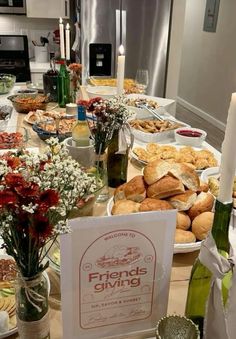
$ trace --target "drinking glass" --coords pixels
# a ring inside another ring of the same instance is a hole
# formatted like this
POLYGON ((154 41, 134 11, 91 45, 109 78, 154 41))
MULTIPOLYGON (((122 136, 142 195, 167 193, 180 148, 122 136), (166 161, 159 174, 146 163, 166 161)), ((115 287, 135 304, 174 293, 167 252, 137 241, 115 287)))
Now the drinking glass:
POLYGON ((149 82, 149 79, 148 70, 144 69, 138 69, 136 73, 135 82, 137 87, 140 91, 141 93, 145 93, 149 82))

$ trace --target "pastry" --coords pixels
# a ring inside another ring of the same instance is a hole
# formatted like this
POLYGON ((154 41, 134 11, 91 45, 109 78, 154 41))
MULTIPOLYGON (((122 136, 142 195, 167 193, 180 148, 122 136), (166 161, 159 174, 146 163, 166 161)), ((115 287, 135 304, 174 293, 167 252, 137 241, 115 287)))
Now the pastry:
POLYGON ((177 215, 176 228, 184 230, 188 230, 190 228, 191 224, 191 220, 188 215, 184 212, 178 212, 177 215))
POLYGON ((144 174, 144 179, 147 184, 150 185, 154 183, 166 175, 167 175, 170 168, 170 164, 167 162, 163 160, 159 159, 156 160, 149 163, 145 166, 143 174, 144 174))
POLYGON ((150 198, 156 198, 161 199, 169 197, 175 195, 179 193, 183 193, 185 190, 183 185, 181 181, 176 178, 167 175, 151 185, 147 188, 147 196, 150 198))
POLYGON ((163 200, 147 198, 141 202, 139 210, 141 212, 151 211, 166 210, 173 209, 173 207, 167 201, 163 200))
POLYGON ((124 189, 124 194, 126 199, 132 200, 136 202, 140 202, 146 198, 146 187, 143 176, 142 175, 138 175, 125 184, 124 189))
POLYGON ((213 224, 214 214, 213 212, 203 212, 194 218, 192 222, 192 231, 195 235, 197 239, 201 240, 205 239, 207 235, 211 229, 213 224))
POLYGON ((176 244, 181 243, 189 243, 196 242, 196 238, 194 234, 190 231, 186 231, 181 229, 176 229, 175 234, 175 242, 176 244))
POLYGON ((201 192, 197 197, 192 207, 189 209, 188 214, 189 215, 191 220, 192 220, 197 216, 202 213, 207 211, 211 211, 213 206, 214 200, 214 198, 211 193, 201 192))
POLYGON ((169 201, 173 207, 179 210, 180 211, 185 211, 189 209, 194 203, 197 197, 197 194, 194 192, 190 190, 189 190, 184 193, 175 195, 169 199, 169 201))
POLYGON ((119 200, 113 205, 111 213, 113 215, 121 215, 134 213, 139 212, 140 204, 130 200, 119 200))

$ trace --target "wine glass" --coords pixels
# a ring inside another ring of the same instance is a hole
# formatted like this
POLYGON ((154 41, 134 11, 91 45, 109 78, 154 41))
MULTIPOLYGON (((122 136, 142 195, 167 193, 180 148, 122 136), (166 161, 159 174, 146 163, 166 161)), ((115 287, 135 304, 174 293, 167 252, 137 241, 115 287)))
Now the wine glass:
POLYGON ((138 69, 136 73, 135 82, 137 87, 140 91, 141 93, 145 93, 149 82, 149 79, 148 70, 144 69, 138 69))

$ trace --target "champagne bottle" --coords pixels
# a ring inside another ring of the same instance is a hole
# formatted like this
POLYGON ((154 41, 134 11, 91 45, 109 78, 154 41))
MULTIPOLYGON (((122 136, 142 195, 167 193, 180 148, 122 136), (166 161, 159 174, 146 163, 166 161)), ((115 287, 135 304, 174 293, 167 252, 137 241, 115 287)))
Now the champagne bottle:
POLYGON ((89 146, 90 144, 90 138, 91 134, 90 131, 86 117, 86 110, 84 106, 78 106, 78 114, 77 118, 78 118, 74 125, 72 129, 72 145, 78 147, 82 147, 89 146))
MULTIPOLYGON (((197 259, 193 266, 190 278, 186 306, 185 315, 193 321, 198 326, 201 333, 201 337, 202 339, 206 303, 209 295, 211 279, 212 273, 197 259)), ((232 207, 232 203, 224 204, 216 200, 215 208, 215 212, 212 230, 212 235, 214 239, 218 250, 221 255, 227 258, 229 251, 229 247, 228 232, 231 215, 232 207)), ((222 295, 224 304, 226 303, 228 294, 228 289, 230 285, 231 275, 231 271, 225 275, 222 281, 222 295)))
POLYGON ((116 153, 119 149, 119 129, 115 130, 111 142, 108 147, 107 163, 108 181, 108 186, 115 188, 124 183, 127 181, 127 177, 128 157, 128 146, 126 152, 123 154, 116 154, 116 153))
POLYGON ((70 102, 70 77, 69 72, 68 72, 66 67, 65 60, 62 60, 60 63, 60 69, 57 82, 58 94, 58 101, 59 107, 66 107, 66 104, 70 102))

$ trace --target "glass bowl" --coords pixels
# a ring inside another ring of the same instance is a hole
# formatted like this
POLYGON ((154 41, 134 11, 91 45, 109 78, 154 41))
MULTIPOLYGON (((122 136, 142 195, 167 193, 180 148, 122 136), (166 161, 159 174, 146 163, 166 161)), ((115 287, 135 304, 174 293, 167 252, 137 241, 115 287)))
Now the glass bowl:
POLYGON ((7 74, 0 74, 0 94, 5 94, 10 92, 14 85, 16 81, 16 77, 15 75, 7 74))
POLYGON ((12 95, 8 97, 8 101, 9 99, 11 101, 13 106, 18 113, 28 113, 29 111, 44 110, 46 109, 47 104, 49 101, 48 97, 40 94, 21 94, 17 95, 12 95))

